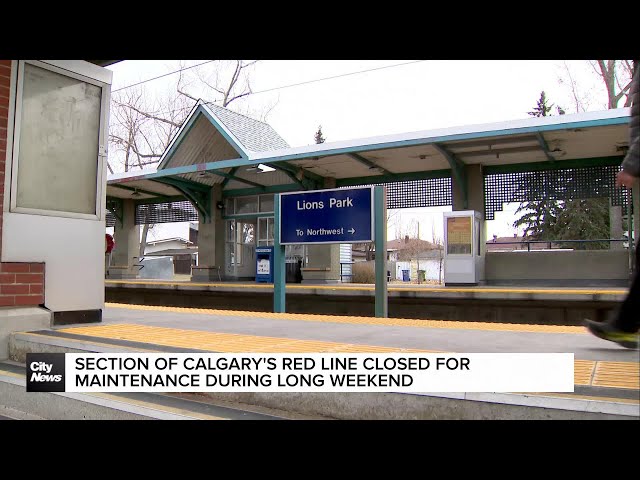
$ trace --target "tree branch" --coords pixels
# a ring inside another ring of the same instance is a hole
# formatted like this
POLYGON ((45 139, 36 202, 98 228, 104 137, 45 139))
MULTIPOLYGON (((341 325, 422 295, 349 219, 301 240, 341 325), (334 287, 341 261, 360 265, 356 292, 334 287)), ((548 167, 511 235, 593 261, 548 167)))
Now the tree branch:
POLYGON ((144 117, 159 121, 165 123, 172 125, 179 128, 182 125, 172 121, 150 114, 138 109, 137 107, 131 105, 118 103, 121 106, 132 110, 144 116, 144 117))
POLYGON ((111 133, 110 137, 113 141, 119 144, 129 148, 138 156, 144 158, 157 158, 162 156, 154 153, 148 154, 140 153, 135 144, 135 140, 131 142, 111 133))

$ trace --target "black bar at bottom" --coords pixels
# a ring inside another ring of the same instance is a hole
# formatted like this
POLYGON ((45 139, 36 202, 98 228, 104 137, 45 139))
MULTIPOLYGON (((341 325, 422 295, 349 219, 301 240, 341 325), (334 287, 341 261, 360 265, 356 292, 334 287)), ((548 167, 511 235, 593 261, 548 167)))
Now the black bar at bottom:
POLYGON ((63 325, 89 323, 98 323, 102 321, 102 312, 101 308, 96 310, 61 311, 53 312, 53 325, 63 325))

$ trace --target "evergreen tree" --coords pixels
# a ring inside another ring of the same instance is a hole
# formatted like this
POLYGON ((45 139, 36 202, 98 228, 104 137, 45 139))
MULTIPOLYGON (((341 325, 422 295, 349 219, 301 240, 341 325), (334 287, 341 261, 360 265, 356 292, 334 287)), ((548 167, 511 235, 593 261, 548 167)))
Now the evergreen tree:
POLYGON ((536 117, 540 117, 549 116, 550 113, 553 106, 553 104, 549 105, 547 104, 547 100, 546 95, 544 91, 542 91, 540 97, 540 98, 537 102, 536 106, 533 111, 527 113, 536 117))
POLYGON ((316 144, 320 144, 325 142, 325 137, 324 139, 323 134, 321 128, 323 127, 319 126, 317 131, 315 134, 315 142, 316 144))
MULTIPOLYGON (((591 198, 589 199, 574 199, 566 200, 558 215, 554 231, 557 240, 569 240, 608 239, 610 235, 609 198, 591 198)), ((609 249, 609 242, 594 242, 590 243, 568 243, 560 246, 577 249, 609 249)))
MULTIPOLYGON (((552 180, 538 177, 544 172, 529 172, 521 183, 520 187, 523 195, 537 200, 522 202, 515 213, 525 212, 514 222, 513 227, 524 229, 524 235, 532 240, 572 240, 609 239, 610 233, 609 202, 607 198, 569 199, 562 202, 554 199, 565 197, 562 193, 566 189, 566 185, 558 184, 552 180)), ((550 116, 553 104, 549 105, 544 91, 542 91, 536 106, 528 115, 539 117, 550 116)), ((609 248, 608 242, 586 243, 588 244, 571 243, 565 244, 566 248, 583 249, 605 249, 609 248)), ((566 114, 561 107, 556 108, 560 115, 566 114)))
MULTIPOLYGON (((523 236, 533 240, 549 240, 553 239, 557 216, 559 215, 559 205, 558 201, 549 198, 548 192, 536 192, 535 197, 541 199, 521 203, 515 213, 525 212, 519 219, 514 222, 513 226, 517 228, 524 227, 524 231, 523 236)), ((548 105, 546 94, 542 91, 534 109, 527 114, 537 117, 544 117, 549 116, 553 105, 548 105)), ((534 181, 535 172, 526 176, 521 188, 526 192, 532 192, 538 183, 534 181)))

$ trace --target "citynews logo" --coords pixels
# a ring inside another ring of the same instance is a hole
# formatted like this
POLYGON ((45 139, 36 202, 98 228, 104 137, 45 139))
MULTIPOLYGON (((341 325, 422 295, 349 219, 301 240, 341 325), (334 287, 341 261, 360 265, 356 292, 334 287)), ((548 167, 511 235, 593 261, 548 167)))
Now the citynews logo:
POLYGON ((27 392, 65 392, 65 353, 27 353, 26 358, 27 375, 26 376, 26 384, 27 392))

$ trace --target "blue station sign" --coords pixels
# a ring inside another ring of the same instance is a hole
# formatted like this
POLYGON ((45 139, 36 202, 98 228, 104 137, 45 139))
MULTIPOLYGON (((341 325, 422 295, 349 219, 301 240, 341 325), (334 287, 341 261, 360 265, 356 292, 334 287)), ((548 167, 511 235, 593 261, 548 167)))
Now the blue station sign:
POLYGON ((280 194, 280 243, 284 245, 291 244, 355 243, 368 242, 373 241, 373 188, 368 186, 363 188, 321 190, 280 194))

